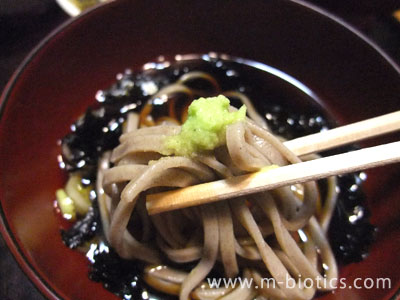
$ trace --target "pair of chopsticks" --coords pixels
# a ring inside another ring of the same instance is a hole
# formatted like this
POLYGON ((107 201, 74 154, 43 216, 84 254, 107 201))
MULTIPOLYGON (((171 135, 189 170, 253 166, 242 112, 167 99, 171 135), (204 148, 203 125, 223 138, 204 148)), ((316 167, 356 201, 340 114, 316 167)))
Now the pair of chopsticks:
MULTIPOLYGON (((179 189, 171 191, 147 195, 146 202, 148 213, 151 215, 173 210, 210 203, 233 197, 237 197, 273 189, 284 186, 316 180, 342 174, 363 170, 396 162, 400 162, 400 141, 322 158, 272 169, 261 170, 257 172, 179 189)), ((360 141, 365 139, 400 130, 400 111, 392 113, 322 132, 291 140, 284 143, 291 151, 300 156, 330 149, 350 143, 360 141)))

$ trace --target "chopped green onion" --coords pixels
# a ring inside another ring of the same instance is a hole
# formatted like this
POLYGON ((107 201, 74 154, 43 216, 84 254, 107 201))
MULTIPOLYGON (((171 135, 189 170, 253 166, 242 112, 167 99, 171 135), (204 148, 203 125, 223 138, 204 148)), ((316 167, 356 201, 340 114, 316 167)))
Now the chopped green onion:
POLYGON ((70 221, 74 221, 76 219, 76 215, 75 206, 73 200, 69 197, 68 196, 64 190, 65 189, 58 189, 56 192, 57 202, 62 214, 64 218, 70 221))
POLYGON ((89 198, 89 194, 92 187, 84 187, 81 182, 81 177, 77 175, 71 175, 65 187, 66 194, 73 200, 76 209, 76 213, 81 216, 85 215, 92 204, 89 198))

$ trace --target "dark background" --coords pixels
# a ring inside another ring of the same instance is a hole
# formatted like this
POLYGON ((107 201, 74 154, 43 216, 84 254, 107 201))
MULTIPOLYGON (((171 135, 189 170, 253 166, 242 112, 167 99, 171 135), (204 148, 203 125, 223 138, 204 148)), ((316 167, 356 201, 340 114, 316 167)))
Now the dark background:
MULTIPOLYGON (((34 48, 37 43, 59 25, 70 17, 60 9, 54 0, 0 0, 0 90, 1 92, 12 74, 28 53, 34 48)), ((400 9, 400 0, 307 0, 310 2, 328 10, 354 26, 374 41, 390 55, 400 65, 400 23, 394 16, 395 11, 400 9)), ((20 269, 5 245, 3 240, 0 236, 0 300, 19 300, 23 299, 38 300, 44 300, 44 298, 35 288, 20 269)))

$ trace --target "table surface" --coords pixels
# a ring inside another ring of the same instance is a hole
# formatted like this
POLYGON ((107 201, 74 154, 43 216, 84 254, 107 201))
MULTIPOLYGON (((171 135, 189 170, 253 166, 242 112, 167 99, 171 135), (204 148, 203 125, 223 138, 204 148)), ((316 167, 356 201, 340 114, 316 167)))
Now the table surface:
MULTIPOLYGON (((0 0, 0 90, 1 92, 12 74, 24 58, 33 48, 37 43, 60 24, 70 18, 63 12, 53 0, 0 0)), ((396 61, 400 64, 400 23, 393 17, 393 13, 400 8, 400 1, 396 0, 307 0, 337 15, 360 30, 372 39, 396 61)), ((38 291, 20 269, 5 244, 0 236, 0 300, 17 300, 21 299, 40 300, 46 299, 38 291)))

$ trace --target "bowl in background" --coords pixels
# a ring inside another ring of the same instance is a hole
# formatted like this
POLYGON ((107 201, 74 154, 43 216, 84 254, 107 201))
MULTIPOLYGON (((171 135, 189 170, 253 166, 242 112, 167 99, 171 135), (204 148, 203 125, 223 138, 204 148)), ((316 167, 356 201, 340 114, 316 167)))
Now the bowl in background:
MULTIPOLYGON (((7 243, 20 265, 44 295, 50 299, 118 299, 87 277, 88 262, 84 256, 65 247, 61 241, 59 220, 53 210, 54 191, 63 185, 65 178, 57 163, 57 155, 61 152, 56 142, 69 131, 70 124, 93 102, 97 90, 108 87, 114 80, 116 74, 127 68, 137 69, 160 55, 171 56, 178 54, 218 52, 259 61, 283 71, 303 83, 318 95, 339 123, 349 123, 400 109, 400 70, 380 49, 356 31, 333 16, 301 1, 255 0, 243 3, 236 1, 141 1, 119 0, 93 9, 61 26, 47 38, 30 54, 11 79, 1 98, 0 154, 1 160, 0 189, 0 229, 7 243)), ((363 262, 342 267, 340 275, 350 280, 357 278, 391 278, 391 289, 348 289, 322 295, 320 299, 390 299, 399 288, 400 280, 399 266, 400 236, 399 165, 394 165, 369 171, 366 190, 373 223, 379 227, 379 233, 368 258, 363 262)), ((370 145, 391 140, 400 136, 392 135, 362 144, 370 145)))

